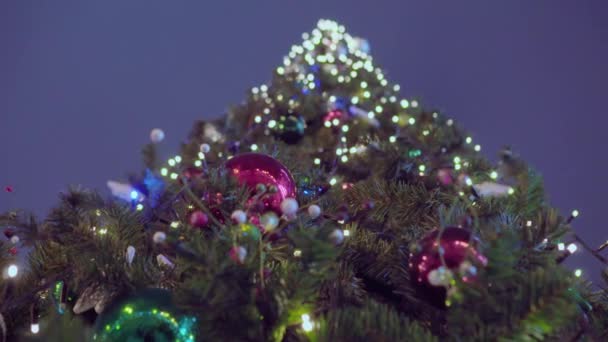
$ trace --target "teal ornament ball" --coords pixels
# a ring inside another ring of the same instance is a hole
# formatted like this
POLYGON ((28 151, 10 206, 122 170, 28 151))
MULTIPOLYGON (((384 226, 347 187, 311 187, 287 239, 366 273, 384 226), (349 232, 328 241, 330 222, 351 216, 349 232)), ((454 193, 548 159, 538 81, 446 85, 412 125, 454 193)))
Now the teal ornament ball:
POLYGON ((195 330, 196 318, 181 314, 173 304, 170 292, 160 289, 148 289, 117 301, 102 314, 98 317, 95 326, 93 341, 121 341, 142 342, 146 341, 163 342, 167 341, 188 342, 196 342, 195 330))

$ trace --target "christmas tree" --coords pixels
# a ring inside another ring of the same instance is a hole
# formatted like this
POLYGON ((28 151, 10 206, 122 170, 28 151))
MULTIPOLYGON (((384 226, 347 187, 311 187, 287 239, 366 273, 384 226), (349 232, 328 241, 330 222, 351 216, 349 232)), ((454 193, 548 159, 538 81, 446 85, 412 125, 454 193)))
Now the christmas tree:
POLYGON ((217 120, 196 122, 177 155, 162 163, 157 149, 165 134, 159 128, 151 131, 151 143, 143 147, 144 170, 125 181, 108 181, 113 197, 107 199, 92 191, 74 187, 65 192, 47 217, 41 220, 18 210, 0 215, 5 240, 0 241, 0 340, 123 341, 309 341, 568 340, 606 340, 608 333, 608 291, 581 279, 580 271, 571 272, 561 262, 581 247, 606 264, 601 247, 593 249, 570 229, 578 212, 563 216, 546 201, 541 177, 510 149, 501 150, 499 164, 495 166, 480 154, 481 147, 451 119, 416 102, 399 97, 399 86, 390 84, 372 58, 368 41, 349 35, 342 25, 323 19, 311 33, 303 35, 303 44, 293 46, 268 83, 251 89, 245 101, 217 120))

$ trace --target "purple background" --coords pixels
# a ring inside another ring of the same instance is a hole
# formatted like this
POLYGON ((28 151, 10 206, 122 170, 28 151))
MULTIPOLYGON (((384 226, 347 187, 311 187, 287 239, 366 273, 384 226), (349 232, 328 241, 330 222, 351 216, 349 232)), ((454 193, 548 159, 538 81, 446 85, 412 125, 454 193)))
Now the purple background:
MULTIPOLYGON (((139 149, 147 141, 150 128, 162 127, 168 136, 162 147, 168 156, 187 133, 193 120, 221 115, 227 106, 241 101, 247 88, 266 81, 292 44, 299 42, 301 33, 312 29, 319 18, 333 18, 344 24, 351 33, 370 39, 374 59, 387 70, 389 80, 401 84, 404 96, 420 96, 424 105, 442 109, 471 131, 485 154, 493 158, 502 144, 510 144, 545 175, 550 200, 566 213, 577 207, 583 213, 574 226, 594 247, 608 238, 608 231, 603 220, 607 187, 602 178, 608 164, 606 149, 608 57, 608 7, 605 0, 413 1, 310 0, 306 1, 155 1, 149 0, 57 1, 0 0, 0 186, 14 185, 15 193, 0 192, 0 211, 18 206, 43 214, 56 202, 57 193, 72 183, 105 190, 106 179, 115 179, 141 167, 139 149)), ((597 263, 583 253, 569 261, 597 277, 597 263)))

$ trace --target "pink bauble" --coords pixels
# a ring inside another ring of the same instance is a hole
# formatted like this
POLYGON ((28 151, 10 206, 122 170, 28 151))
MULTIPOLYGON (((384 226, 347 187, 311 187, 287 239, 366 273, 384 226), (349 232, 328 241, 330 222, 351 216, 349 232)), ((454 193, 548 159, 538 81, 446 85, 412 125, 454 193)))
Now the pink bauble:
POLYGON ((209 219, 207 215, 201 211, 194 211, 190 216, 189 220, 191 225, 198 228, 202 228, 208 225, 209 219))
POLYGON ((296 184, 288 169, 277 160, 265 154, 251 153, 244 153, 236 156, 226 162, 225 166, 238 181, 240 184, 245 185, 251 190, 252 196, 247 204, 251 208, 255 211, 265 212, 271 210, 280 215, 280 204, 286 198, 296 198, 296 184), (277 191, 273 193, 268 192, 261 197, 258 202, 262 204, 262 210, 255 210, 257 206, 255 196, 256 188, 258 184, 262 184, 269 191, 271 187, 275 187, 277 191))
MULTIPOLYGON (((445 287, 433 285, 429 278, 431 272, 439 270, 443 265, 439 250, 443 250, 443 258, 446 268, 453 273, 457 273, 463 262, 468 261, 475 265, 484 266, 487 264, 487 258, 478 251, 477 247, 479 240, 475 237, 466 229, 454 227, 447 227, 442 230, 437 229, 430 232, 418 242, 418 251, 410 255, 409 262, 410 277, 412 281, 430 301, 439 306, 443 306, 446 296, 446 292, 445 287)), ((462 279, 466 282, 471 281, 475 278, 470 276, 462 279)))
POLYGON ((451 169, 443 168, 438 170, 437 175, 438 178, 441 184, 446 186, 451 185, 454 181, 451 169))

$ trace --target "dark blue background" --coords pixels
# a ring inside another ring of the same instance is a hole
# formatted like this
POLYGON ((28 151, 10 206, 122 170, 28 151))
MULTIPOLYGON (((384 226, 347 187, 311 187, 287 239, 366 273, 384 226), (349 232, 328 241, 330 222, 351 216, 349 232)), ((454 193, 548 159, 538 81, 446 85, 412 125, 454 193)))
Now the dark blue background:
MULTIPOLYGON (((509 143, 544 174, 551 201, 566 212, 578 207, 583 213, 574 228, 595 246, 608 238, 604 218, 608 154, 606 148, 608 57, 608 7, 605 0, 413 1, 400 0, 218 1, 161 1, 143 0, 55 1, 0 0, 0 185, 14 185, 14 194, 0 193, 0 210, 21 206, 43 215, 56 200, 57 193, 72 183, 105 190, 105 180, 120 178, 127 171, 141 169, 139 149, 147 141, 150 128, 163 127, 168 137, 163 147, 168 155, 186 135, 193 120, 221 115, 230 104, 241 102, 247 88, 266 81, 292 44, 299 42, 301 33, 312 29, 319 18, 333 18, 343 23, 352 34, 369 38, 375 60, 387 70, 389 79, 402 85, 403 95, 421 97, 425 105, 442 109, 470 130, 487 155, 493 158, 501 145, 509 143)), ((599 265, 583 254, 570 261, 590 271, 599 265)))

